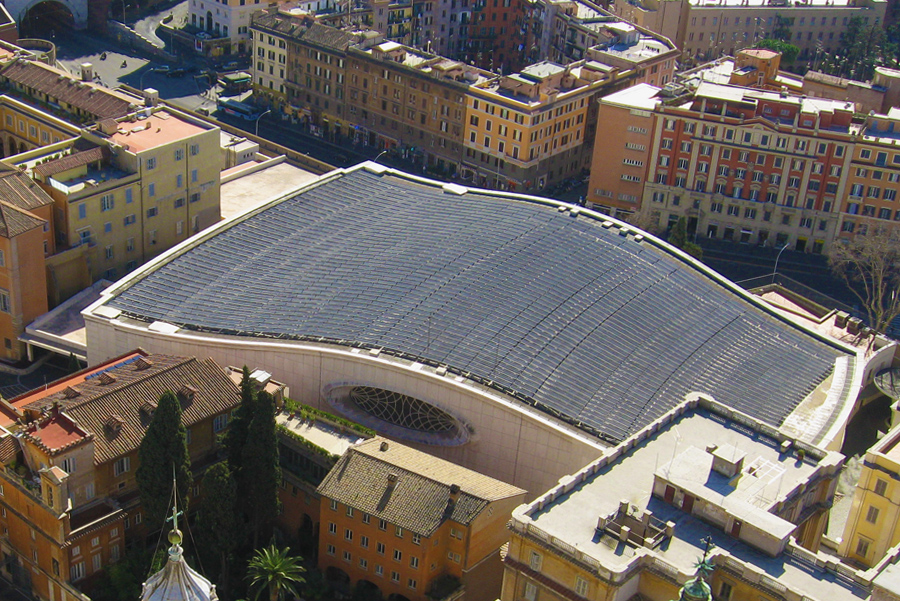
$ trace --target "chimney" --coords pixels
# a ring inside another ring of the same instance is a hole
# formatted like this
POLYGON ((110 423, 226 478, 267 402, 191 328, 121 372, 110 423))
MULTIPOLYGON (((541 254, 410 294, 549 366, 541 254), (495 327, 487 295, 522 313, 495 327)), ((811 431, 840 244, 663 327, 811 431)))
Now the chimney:
POLYGON ((382 441, 379 448, 380 452, 384 452, 388 451, 389 447, 389 443, 386 441, 382 441))
POLYGON ((156 107, 159 103, 159 94, 157 90, 153 88, 146 88, 143 92, 144 97, 145 101, 145 106, 156 107))
POLYGON ((81 81, 86 82, 92 82, 94 77, 92 63, 86 62, 80 65, 81 75, 81 81))
POLYGON ((393 473, 389 473, 387 477, 388 481, 392 484, 397 482, 398 478, 397 474, 393 473))

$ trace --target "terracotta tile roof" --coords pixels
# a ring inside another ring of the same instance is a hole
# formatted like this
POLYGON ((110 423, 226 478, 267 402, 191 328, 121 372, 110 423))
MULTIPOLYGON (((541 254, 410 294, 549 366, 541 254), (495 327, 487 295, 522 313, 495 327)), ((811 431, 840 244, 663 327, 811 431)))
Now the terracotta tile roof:
POLYGON ((0 165, 0 199, 22 209, 30 211, 53 203, 52 198, 26 174, 18 169, 12 168, 5 169, 0 165))
POLYGON ((98 119, 123 116, 135 108, 134 101, 116 92, 89 82, 83 82, 63 71, 36 61, 19 59, 11 62, 0 71, 0 76, 31 93, 38 92, 58 101, 67 104, 92 115, 98 119))
POLYGON ((312 23, 302 36, 303 41, 309 43, 318 45, 324 47, 339 50, 346 50, 350 44, 355 38, 355 36, 336 28, 318 23, 312 23))
POLYGON ((189 427, 212 416, 231 410, 239 404, 240 391, 221 367, 211 360, 163 355, 151 355, 151 362, 135 361, 112 368, 105 372, 115 379, 92 377, 70 388, 79 394, 66 394, 67 389, 42 398, 26 406, 28 410, 34 411, 58 401, 64 412, 86 430, 94 434, 94 462, 99 465, 137 449, 152 416, 152 411, 142 410, 147 403, 154 403, 166 391, 178 392, 188 385, 197 391, 191 399, 180 397, 185 425, 189 427))
POLYGON ((37 227, 43 227, 44 220, 33 214, 30 211, 53 203, 49 195, 28 176, 16 169, 4 169, 0 166, 0 236, 11 238, 37 227))
POLYGON ((15 437, 11 435, 7 435, 0 439, 0 463, 6 464, 16 457, 19 449, 18 443, 15 437))
POLYGON ((44 226, 44 220, 4 200, 0 190, 0 236, 7 238, 12 238, 35 228, 44 226))
POLYGON ((77 167, 100 161, 109 156, 109 152, 107 148, 98 146, 82 151, 73 153, 37 166, 33 169, 35 173, 44 177, 50 177, 58 173, 64 172, 77 167))
POLYGON ((466 526, 485 509, 489 502, 524 494, 524 490, 381 437, 377 437, 361 443, 348 450, 330 471, 318 488, 321 495, 397 525, 425 537, 431 536, 443 522, 450 520, 466 526), (459 492, 451 494, 451 486, 459 486, 459 492))

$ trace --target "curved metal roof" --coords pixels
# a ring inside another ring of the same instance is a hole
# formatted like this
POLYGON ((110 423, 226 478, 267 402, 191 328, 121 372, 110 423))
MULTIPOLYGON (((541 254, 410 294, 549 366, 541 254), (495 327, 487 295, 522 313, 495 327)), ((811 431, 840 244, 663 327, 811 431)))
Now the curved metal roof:
POLYGON ((165 321, 191 329, 250 336, 292 337, 372 346, 433 360, 502 389, 605 438, 619 441, 653 421, 694 391, 710 394, 721 402, 776 426, 832 371, 835 358, 846 352, 779 318, 655 240, 639 240, 603 218, 584 210, 576 217, 554 205, 525 198, 469 191, 461 196, 401 176, 358 169, 304 189, 216 232, 212 237, 182 250, 117 293, 107 304, 139 319, 165 321))

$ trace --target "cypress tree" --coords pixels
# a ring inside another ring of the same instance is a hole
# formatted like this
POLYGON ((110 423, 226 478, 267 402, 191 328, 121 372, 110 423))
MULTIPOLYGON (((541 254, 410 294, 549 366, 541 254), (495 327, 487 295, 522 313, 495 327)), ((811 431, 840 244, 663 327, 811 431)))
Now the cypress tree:
POLYGON ((252 546, 256 549, 260 540, 265 540, 269 535, 273 521, 277 516, 280 504, 278 491, 281 480, 281 471, 279 463, 275 416, 275 402, 273 397, 262 390, 257 396, 252 419, 249 425, 248 434, 242 453, 241 470, 238 475, 238 479, 252 536, 252 546))
POLYGON ((173 473, 176 479, 179 507, 187 507, 189 489, 193 481, 190 468, 190 462, 186 441, 186 431, 183 424, 180 404, 175 394, 168 390, 160 396, 154 415, 138 449, 139 466, 135 474, 146 519, 151 529, 162 528, 171 505, 173 473))
POLYGON ((217 581, 220 589, 227 589, 228 564, 230 554, 236 549, 239 538, 239 523, 236 517, 237 484, 226 463, 218 463, 210 468, 203 477, 203 497, 199 507, 197 521, 200 543, 199 548, 206 551, 206 558, 211 562, 218 562, 220 566, 220 575, 217 581))
POLYGON ((250 424, 253 418, 256 395, 250 376, 249 368, 245 365, 243 369, 243 376, 240 384, 241 394, 240 405, 235 411, 227 432, 224 437, 224 443, 228 463, 235 478, 242 467, 243 449, 247 441, 250 424))

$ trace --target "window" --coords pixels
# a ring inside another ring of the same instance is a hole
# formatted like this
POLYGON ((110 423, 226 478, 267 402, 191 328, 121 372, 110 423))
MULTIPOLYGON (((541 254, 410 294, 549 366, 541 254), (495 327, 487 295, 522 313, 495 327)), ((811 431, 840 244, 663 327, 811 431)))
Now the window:
POLYGON ((881 496, 886 496, 887 481, 879 478, 876 481, 874 488, 875 493, 881 496))
POLYGON ((385 554, 386 550, 385 544, 381 542, 377 542, 376 545, 376 550, 378 554, 383 555, 385 554))
POLYGON ((224 429, 228 424, 228 414, 220 414, 215 417, 213 421, 213 426, 214 432, 218 432, 224 429))
POLYGON ((195 156, 200 153, 199 152, 199 144, 192 144, 190 147, 190 152, 191 156, 195 156))
POLYGON ((397 571, 392 571, 391 574, 391 581, 399 583, 400 581, 400 575, 397 571))
POLYGON ((417 557, 411 557, 410 560, 410 567, 414 569, 418 569, 419 565, 419 558, 417 557))
POLYGON ((102 567, 102 558, 101 554, 97 554, 92 556, 92 566, 94 572, 99 571, 102 567))
POLYGON ((85 219, 86 217, 86 204, 84 203, 79 203, 78 208, 78 218, 81 219, 85 219))
POLYGON ((414 579, 410 578, 409 580, 408 578, 408 587, 411 589, 416 589, 417 587, 417 581, 414 579))
POLYGON ((331 500, 330 503, 330 508, 332 511, 336 511, 338 506, 338 504, 336 500, 331 500))
POLYGON ((364 548, 368 548, 369 546, 369 540, 368 536, 362 535, 361 534, 360 541, 360 546, 364 548))
POLYGON ((879 512, 878 508, 874 506, 869 506, 867 510, 866 521, 873 524, 877 523, 879 512))
POLYGON ((395 533, 397 537, 402 538, 403 538, 403 528, 400 526, 395 526, 395 533))
POLYGON ((69 474, 74 473, 76 468, 76 459, 77 458, 73 457, 63 459, 60 465, 61 469, 69 474))
POLYGON ((70 576, 72 581, 77 581, 85 577, 85 569, 84 562, 79 562, 72 565, 70 571, 70 576))
POLYGON ((156 207, 152 207, 148 209, 147 210, 146 214, 149 219, 158 215, 158 208, 156 207))
POLYGON ((420 545, 421 540, 421 536, 418 534, 413 533, 415 534, 412 534, 412 540, 413 544, 420 545))
POLYGON ((375 574, 378 576, 383 576, 384 571, 383 566, 379 565, 375 565, 375 574))
POLYGON ((114 476, 118 476, 126 472, 130 471, 130 457, 124 457, 117 460, 114 464, 114 476))
POLYGON ((534 551, 531 551, 530 557, 529 564, 532 570, 540 571, 542 563, 542 555, 534 551))
POLYGON ((192 169, 191 172, 191 182, 195 183, 198 182, 198 170, 196 169, 192 169))
POLYGON ((526 581, 524 586, 523 597, 526 601, 535 601, 537 597, 537 588, 535 584, 530 581, 526 581))
POLYGON ((733 588, 731 584, 724 580, 720 583, 718 599, 722 601, 730 601, 733 588))
POLYGON ((381 519, 379 519, 379 529, 383 531, 385 531, 387 528, 387 523, 385 520, 381 519))
POLYGON ((351 562, 352 560, 352 556, 350 552, 348 551, 343 551, 342 556, 343 554, 343 560, 347 562, 351 562))
POLYGON ((7 313, 11 313, 11 306, 10 297, 8 291, 0 288, 0 311, 7 313))
POLYGON ((363 513, 362 516, 362 522, 365 524, 369 524, 371 520, 371 516, 367 513, 363 513))
POLYGON ((402 560, 402 551, 398 549, 395 549, 393 553, 393 559, 398 562, 402 560))
POLYGON ((353 534, 352 530, 348 529, 345 529, 345 540, 350 541, 354 540, 353 539, 353 534))
POLYGON ((359 558, 359 566, 361 570, 366 571, 367 571, 368 567, 368 562, 366 558, 359 558))
POLYGON ((331 522, 330 524, 329 522, 329 533, 332 534, 336 534, 337 530, 337 526, 335 523, 331 522))
POLYGON ((860 537, 857 542, 855 553, 859 556, 866 557, 868 554, 870 543, 871 542, 861 537, 860 537))
POLYGON ((588 581, 579 576, 576 576, 575 585, 575 594, 585 597, 588 595, 588 581))
POLYGON ((334 556, 336 552, 336 548, 333 544, 328 544, 326 547, 326 553, 329 555, 334 556))
POLYGON ((152 170, 156 168, 157 162, 155 157, 151 157, 146 160, 146 167, 148 170, 152 170))
POLYGON ((108 194, 101 197, 101 212, 105 212, 114 208, 114 198, 112 194, 108 194))

